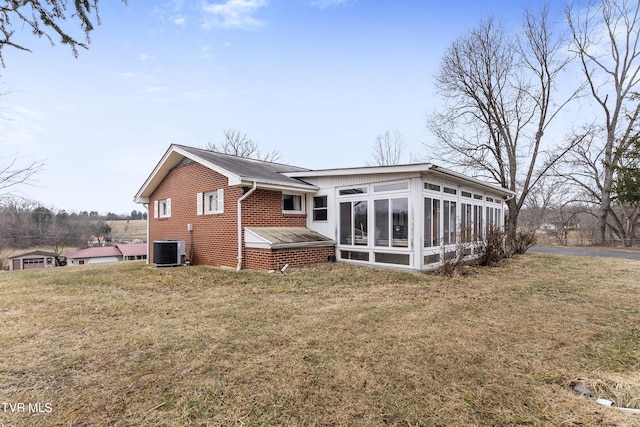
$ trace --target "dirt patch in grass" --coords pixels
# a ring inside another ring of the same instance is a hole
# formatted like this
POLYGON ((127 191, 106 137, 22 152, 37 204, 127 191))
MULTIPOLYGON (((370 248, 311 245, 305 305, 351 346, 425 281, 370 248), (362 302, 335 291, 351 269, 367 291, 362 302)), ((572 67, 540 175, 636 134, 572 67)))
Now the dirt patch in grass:
POLYGON ((156 268, 139 263, 0 273, 0 402, 40 404, 41 412, 0 410, 0 421, 6 425, 392 425, 638 425, 640 419, 573 394, 568 383, 579 378, 599 396, 629 407, 640 407, 637 373, 640 368, 640 263, 626 260, 559 257, 535 254, 514 258, 500 267, 476 269, 470 274, 450 279, 435 275, 356 267, 336 263, 289 269, 285 275, 246 271, 238 273, 205 267, 156 268))

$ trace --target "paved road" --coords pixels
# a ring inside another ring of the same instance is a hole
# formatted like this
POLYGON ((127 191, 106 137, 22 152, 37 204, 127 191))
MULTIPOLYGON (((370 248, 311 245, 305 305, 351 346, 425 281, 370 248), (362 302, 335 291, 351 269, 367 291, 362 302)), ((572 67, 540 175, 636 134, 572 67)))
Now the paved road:
POLYGON ((609 257, 622 258, 640 261, 640 251, 634 251, 611 249, 593 248, 573 247, 551 246, 534 246, 527 251, 531 252, 568 255, 577 256, 594 256, 609 257))

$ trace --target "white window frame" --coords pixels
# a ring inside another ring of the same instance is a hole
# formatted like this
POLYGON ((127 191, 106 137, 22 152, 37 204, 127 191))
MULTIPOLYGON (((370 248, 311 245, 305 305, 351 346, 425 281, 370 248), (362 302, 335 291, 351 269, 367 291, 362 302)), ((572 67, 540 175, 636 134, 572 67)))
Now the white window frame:
POLYGON ((221 214, 224 213, 224 189, 217 189, 217 190, 206 192, 201 192, 197 193, 197 199, 196 203, 197 207, 197 215, 221 214))
POLYGON ((287 193, 283 192, 282 195, 282 210, 283 214, 302 214, 304 213, 305 205, 305 199, 304 194, 296 193, 287 193), (284 204, 284 200, 285 196, 299 197, 300 205, 299 203, 300 209, 298 210, 295 209, 291 210, 285 210, 284 204))
POLYGON ((328 222, 328 195, 319 195, 313 196, 312 203, 312 222, 328 222), (320 212, 324 212, 325 219, 316 219, 316 213, 320 212), (324 206, 316 207, 316 199, 323 200, 324 202, 324 206))
POLYGON ((171 197, 166 199, 154 200, 154 218, 171 218, 171 197))

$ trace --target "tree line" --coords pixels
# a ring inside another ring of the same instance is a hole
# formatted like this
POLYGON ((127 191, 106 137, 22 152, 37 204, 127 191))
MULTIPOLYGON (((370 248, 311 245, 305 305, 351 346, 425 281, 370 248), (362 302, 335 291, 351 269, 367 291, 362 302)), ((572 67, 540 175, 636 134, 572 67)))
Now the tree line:
POLYGON ((130 215, 125 215, 110 213, 102 215, 95 211, 68 212, 45 207, 34 202, 19 198, 9 198, 0 203, 0 252, 7 249, 24 249, 34 247, 43 247, 57 253, 62 253, 66 248, 77 247, 86 247, 90 242, 101 245, 110 241, 111 237, 111 227, 110 222, 117 220, 139 220, 148 218, 146 212, 133 210, 130 215))

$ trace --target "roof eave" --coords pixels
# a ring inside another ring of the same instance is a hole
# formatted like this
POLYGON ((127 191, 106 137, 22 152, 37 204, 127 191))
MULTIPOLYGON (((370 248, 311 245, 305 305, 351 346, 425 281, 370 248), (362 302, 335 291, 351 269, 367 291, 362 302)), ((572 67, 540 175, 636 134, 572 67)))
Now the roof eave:
POLYGON ((252 186, 255 181, 256 187, 260 189, 274 190, 279 191, 291 191, 307 193, 316 193, 319 188, 313 185, 304 183, 296 184, 284 184, 266 180, 254 179, 249 177, 245 177, 236 185, 241 186, 252 186))
POLYGON ((430 163, 420 163, 416 164, 383 166, 372 166, 348 168, 302 171, 298 171, 283 173, 283 175, 293 178, 333 176, 364 175, 401 173, 405 172, 425 172, 434 166, 430 163))

